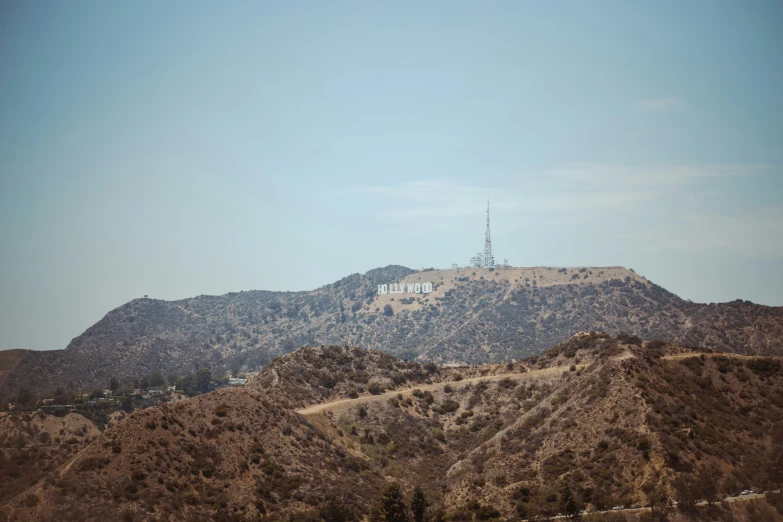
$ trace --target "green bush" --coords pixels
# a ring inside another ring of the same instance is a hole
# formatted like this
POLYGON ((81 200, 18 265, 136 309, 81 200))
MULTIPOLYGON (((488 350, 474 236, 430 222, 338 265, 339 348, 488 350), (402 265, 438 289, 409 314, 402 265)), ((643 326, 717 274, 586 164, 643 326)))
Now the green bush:
POLYGON ((780 371, 780 364, 778 361, 768 358, 760 358, 756 359, 747 360, 746 367, 763 379, 774 375, 780 371))
POLYGON ((438 413, 445 414, 456 412, 460 406, 459 402, 452 399, 447 399, 443 401, 437 409, 438 413))

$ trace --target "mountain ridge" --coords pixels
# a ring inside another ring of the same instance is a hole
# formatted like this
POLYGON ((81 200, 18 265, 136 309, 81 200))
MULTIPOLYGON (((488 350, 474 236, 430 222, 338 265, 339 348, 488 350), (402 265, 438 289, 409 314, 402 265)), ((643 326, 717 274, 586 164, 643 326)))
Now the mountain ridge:
MULTIPOLYGON (((85 444, 78 442, 53 465, 48 463, 41 481, 0 505, 0 513, 14 514, 14 520, 258 520, 320 520, 326 505, 340 505, 349 521, 370 513, 385 484, 398 481, 407 492, 420 484, 432 505, 430 517, 454 521, 548 517, 558 513, 558 492, 567 487, 581 505, 600 510, 646 503, 657 488, 664 497, 682 499, 681 479, 707 482, 711 501, 736 489, 772 487, 778 480, 775 463, 783 457, 783 366, 779 357, 731 356, 627 336, 614 337, 587 331, 522 362, 453 368, 408 361, 381 352, 338 346, 303 348, 275 359, 244 387, 226 389, 135 412, 85 444), (296 411, 321 402, 328 407, 301 415, 296 411), (355 400, 345 408, 335 408, 338 400, 355 400)), ((19 458, 35 459, 34 451, 19 451, 19 458)))
POLYGON ((24 386, 40 389, 104 387, 112 375, 125 382, 157 370, 178 375, 209 366, 218 372, 236 369, 255 371, 277 356, 305 345, 347 344, 382 350, 404 358, 448 364, 472 364, 503 361, 533 355, 581 331, 600 330, 615 334, 626 332, 649 340, 656 339, 738 353, 783 354, 783 307, 768 307, 744 301, 705 305, 686 301, 623 267, 468 269, 414 271, 396 264, 352 275, 311 291, 281 292, 257 290, 168 301, 140 297, 116 308, 69 343, 67 349, 43 352, 28 351, 20 363, 7 371, 0 390, 12 392, 24 386), (378 294, 378 284, 432 282, 433 292, 426 294, 378 294))

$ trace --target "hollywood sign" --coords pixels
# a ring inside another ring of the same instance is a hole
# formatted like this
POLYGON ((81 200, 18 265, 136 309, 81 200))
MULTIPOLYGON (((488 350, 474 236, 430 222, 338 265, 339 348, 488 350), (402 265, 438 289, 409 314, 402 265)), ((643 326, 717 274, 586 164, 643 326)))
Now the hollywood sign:
POLYGON ((423 283, 394 283, 389 285, 383 284, 378 286, 378 295, 412 293, 418 294, 423 293, 430 293, 433 289, 432 283, 427 282, 423 283))

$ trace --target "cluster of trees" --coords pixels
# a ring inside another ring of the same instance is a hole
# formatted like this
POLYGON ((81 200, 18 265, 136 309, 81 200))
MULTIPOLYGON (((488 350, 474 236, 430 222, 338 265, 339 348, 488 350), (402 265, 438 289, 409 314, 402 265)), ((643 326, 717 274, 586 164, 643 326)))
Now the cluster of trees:
POLYGON ((681 509, 687 510, 691 510, 695 508, 697 502, 704 500, 711 504, 715 503, 719 498, 719 484, 722 474, 717 467, 705 467, 699 473, 687 474, 680 474, 672 483, 672 487, 679 505, 681 509))
POLYGON ((517 502, 515 508, 520 518, 532 520, 546 520, 561 513, 565 518, 572 518, 579 514, 584 508, 583 504, 573 493, 566 483, 562 483, 557 489, 543 490, 533 495, 528 488, 521 488, 513 495, 517 502))
MULTIPOLYGON (((189 373, 181 377, 171 374, 166 377, 159 371, 154 371, 147 375, 133 380, 132 384, 134 389, 146 390, 150 388, 158 388, 167 385, 174 385, 178 391, 182 391, 189 396, 193 396, 201 393, 205 393, 212 390, 213 375, 210 368, 204 368, 195 373, 189 373)), ((112 376, 109 381, 109 389, 113 392, 117 392, 120 388, 120 382, 116 377, 112 376)), ((224 384, 228 384, 228 377, 225 376, 218 379, 219 383, 224 384)))
POLYGON ((385 488, 380 497, 373 506, 370 515, 370 522, 424 522, 426 513, 429 504, 422 489, 417 486, 412 493, 409 502, 406 503, 402 489, 399 483, 393 481, 385 488))
POLYGON ((173 382, 177 389, 182 391, 189 396, 194 396, 200 393, 205 393, 211 390, 212 375, 210 368, 204 368, 195 373, 197 374, 189 373, 173 382))
POLYGON ((38 401, 38 398, 29 388, 23 387, 18 390, 16 394, 12 394, 7 396, 0 396, 0 410, 5 410, 9 402, 14 404, 17 409, 30 409, 34 407, 38 401))
MULTIPOLYGON (((407 502, 399 483, 392 482, 383 491, 380 497, 374 504, 369 515, 370 522, 423 522, 427 520, 490 520, 500 518, 501 514, 493 506, 483 505, 476 501, 470 502, 453 512, 446 514, 441 509, 429 510, 430 504, 421 488, 417 486, 412 492, 407 502)), ((531 495, 528 490, 522 489, 517 511, 520 518, 532 520, 545 520, 561 514, 567 518, 574 518, 582 511, 583 505, 574 495, 567 485, 563 484, 555 491, 546 491, 538 495, 531 495)))

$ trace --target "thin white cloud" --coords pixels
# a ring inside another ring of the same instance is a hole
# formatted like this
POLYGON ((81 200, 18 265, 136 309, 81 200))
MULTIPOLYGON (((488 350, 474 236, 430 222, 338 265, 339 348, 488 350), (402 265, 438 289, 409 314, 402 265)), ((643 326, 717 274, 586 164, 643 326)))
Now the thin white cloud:
POLYGON ((703 184, 715 179, 750 176, 775 167, 764 165, 695 165, 656 167, 637 167, 581 164, 522 174, 511 178, 506 186, 497 186, 466 184, 445 180, 423 180, 395 185, 366 185, 353 188, 349 191, 378 197, 379 218, 401 221, 426 217, 437 218, 452 218, 482 213, 487 197, 491 200, 494 211, 502 213, 569 213, 591 211, 613 211, 659 198, 686 185, 700 188, 704 192, 703 184))
POLYGON ((776 239, 783 227, 783 205, 763 210, 750 209, 738 201, 716 217, 713 203, 726 195, 725 180, 780 172, 783 167, 771 165, 686 165, 662 167, 631 167, 611 165, 570 165, 558 168, 522 174, 507 179, 504 186, 468 184, 445 180, 423 180, 395 185, 379 185, 355 187, 349 191, 372 197, 377 219, 404 229, 418 230, 425 225, 431 229, 454 229, 454 220, 465 218, 475 219, 484 213, 487 198, 491 198, 493 215, 508 217, 506 227, 575 226, 592 223, 598 228, 606 226, 633 229, 632 237, 645 237, 638 249, 653 252, 696 251, 723 251, 783 255, 783 243, 776 239))
POLYGON ((668 97, 664 98, 658 98, 641 100, 633 104, 634 108, 651 111, 655 111, 670 108, 676 105, 679 105, 679 99, 676 97, 668 97))
POLYGON ((677 219, 676 226, 666 225, 653 228, 647 232, 645 251, 656 253, 671 252, 692 253, 706 253, 720 251, 753 256, 766 256, 783 257, 783 244, 780 240, 780 235, 783 230, 783 203, 749 211, 721 214, 709 213, 688 215, 677 219))
POLYGON ((559 179, 563 182, 582 183, 599 186, 646 186, 669 187, 711 179, 741 177, 754 175, 777 167, 773 165, 751 164, 734 164, 674 165, 655 167, 643 167, 612 165, 574 164, 535 173, 538 178, 545 179, 550 178, 559 179))

